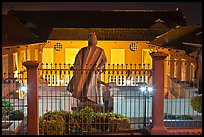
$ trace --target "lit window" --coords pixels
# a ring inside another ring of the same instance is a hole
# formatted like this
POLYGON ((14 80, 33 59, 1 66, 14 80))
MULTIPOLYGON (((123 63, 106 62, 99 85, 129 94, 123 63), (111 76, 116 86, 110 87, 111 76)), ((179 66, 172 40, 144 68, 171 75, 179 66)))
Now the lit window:
POLYGON ((150 49, 142 49, 142 64, 145 64, 145 66, 143 65, 141 66, 146 68, 144 69, 151 69, 152 67, 152 59, 150 55, 150 49), (149 67, 148 65, 149 63, 149 67))
POLYGON ((111 64, 125 64, 125 49, 111 49, 111 64))
POLYGON ((52 65, 54 60, 53 53, 53 49, 51 48, 44 48, 42 54, 42 63, 44 64, 43 67, 44 69, 49 68, 47 69, 51 69, 51 63, 52 65), (49 66, 46 65, 47 63, 48 65, 49 66))
POLYGON ((74 64, 74 61, 76 56, 80 49, 78 48, 66 48, 65 51, 65 58, 66 64, 74 64))

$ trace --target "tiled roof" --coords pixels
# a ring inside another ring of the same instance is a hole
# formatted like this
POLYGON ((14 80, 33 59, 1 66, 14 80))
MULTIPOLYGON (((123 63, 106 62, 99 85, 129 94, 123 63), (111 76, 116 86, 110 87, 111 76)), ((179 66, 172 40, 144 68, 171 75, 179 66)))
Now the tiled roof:
POLYGON ((148 41, 152 40, 156 38, 156 36, 160 35, 168 31, 170 29, 148 28, 54 28, 51 32, 48 39, 51 40, 87 40, 89 32, 95 32, 98 40, 133 40, 148 41))
POLYGON ((81 11, 77 10, 71 11, 70 10, 64 11, 27 11, 13 10, 9 10, 8 14, 16 17, 25 25, 28 23, 32 23, 38 27, 41 28, 148 28, 154 24, 157 19, 163 20, 165 24, 167 27, 172 28, 179 25, 181 26, 185 26, 186 22, 184 18, 181 10, 125 10, 107 10, 93 11, 89 10, 81 11))
POLYGON ((38 42, 38 37, 31 32, 27 29, 24 26, 17 18, 5 15, 2 15, 2 46, 8 46, 13 45, 26 44, 36 42, 38 42))
POLYGON ((150 42, 149 44, 151 44, 168 48, 171 48, 178 49, 186 51, 187 54, 192 52, 196 50, 197 50, 198 47, 189 46, 182 44, 184 42, 199 43, 201 44, 202 42, 202 34, 201 35, 197 35, 198 33, 202 33, 202 27, 203 26, 198 25, 200 26, 193 26, 177 27, 159 36, 155 39, 150 42))

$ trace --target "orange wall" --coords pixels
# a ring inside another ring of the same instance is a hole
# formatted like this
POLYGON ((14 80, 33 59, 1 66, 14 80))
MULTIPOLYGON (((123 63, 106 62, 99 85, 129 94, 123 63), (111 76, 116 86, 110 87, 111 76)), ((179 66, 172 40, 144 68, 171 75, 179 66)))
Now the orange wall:
MULTIPOLYGON (((111 49, 125 49, 125 64, 138 64, 142 63, 142 49, 148 49, 148 44, 147 46, 146 41, 98 41, 98 42, 97 46, 103 48, 105 52, 108 59, 108 63, 111 63, 111 49), (132 51, 129 49, 129 45, 133 42, 137 42, 138 48, 136 51, 132 51)), ((54 45, 58 42, 62 44, 62 49, 63 50, 59 51, 54 50, 54 63, 64 63, 65 61, 65 48, 78 48, 80 49, 88 45, 88 42, 86 41, 70 41, 50 40, 51 43, 47 44, 44 48, 54 48, 54 45)))

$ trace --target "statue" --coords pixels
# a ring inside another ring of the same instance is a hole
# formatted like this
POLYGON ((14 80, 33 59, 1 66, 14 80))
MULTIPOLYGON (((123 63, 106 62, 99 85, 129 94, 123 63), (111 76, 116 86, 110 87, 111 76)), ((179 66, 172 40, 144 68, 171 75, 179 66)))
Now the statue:
POLYGON ((103 106, 102 89, 100 88, 101 76, 101 71, 107 61, 107 59, 104 50, 101 48, 96 46, 97 44, 97 38, 94 32, 89 34, 88 41, 88 45, 87 47, 83 47, 77 54, 75 59, 74 66, 73 71, 74 69, 74 74, 67 87, 67 90, 72 93, 72 97, 73 97, 81 101, 84 106, 93 106, 97 104, 103 106))

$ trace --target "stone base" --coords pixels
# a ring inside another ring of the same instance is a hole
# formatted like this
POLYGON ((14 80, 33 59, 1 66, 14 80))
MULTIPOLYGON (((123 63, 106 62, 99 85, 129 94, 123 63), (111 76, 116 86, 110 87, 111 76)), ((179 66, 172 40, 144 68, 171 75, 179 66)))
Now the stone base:
POLYGON ((154 126, 151 130, 151 132, 150 130, 151 135, 168 135, 168 132, 166 127, 162 126, 154 126))
POLYGON ((79 103, 76 107, 72 107, 72 109, 73 111, 78 110, 79 111, 84 108, 88 106, 89 107, 90 107, 95 111, 104 112, 104 106, 102 105, 96 104, 89 101, 83 103, 79 103))

